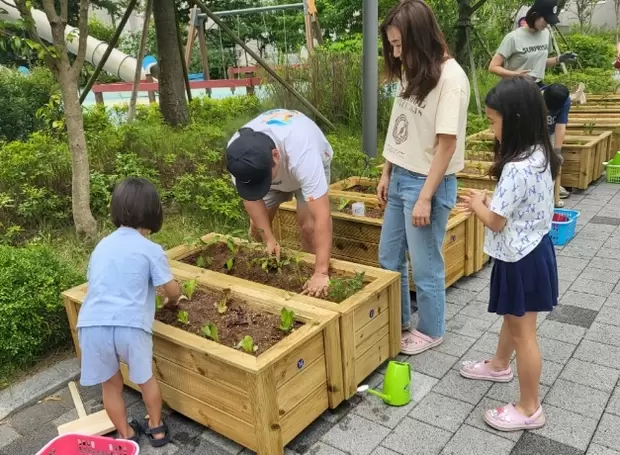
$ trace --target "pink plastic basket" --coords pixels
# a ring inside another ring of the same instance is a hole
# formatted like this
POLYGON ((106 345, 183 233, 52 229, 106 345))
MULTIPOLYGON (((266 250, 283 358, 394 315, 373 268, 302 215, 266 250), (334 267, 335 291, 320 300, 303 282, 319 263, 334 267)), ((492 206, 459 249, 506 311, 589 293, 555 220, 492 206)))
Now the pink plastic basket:
POLYGON ((35 455, 138 455, 140 451, 139 447, 135 442, 126 440, 118 440, 110 438, 98 436, 88 436, 76 434, 65 434, 55 438, 40 451, 35 455))

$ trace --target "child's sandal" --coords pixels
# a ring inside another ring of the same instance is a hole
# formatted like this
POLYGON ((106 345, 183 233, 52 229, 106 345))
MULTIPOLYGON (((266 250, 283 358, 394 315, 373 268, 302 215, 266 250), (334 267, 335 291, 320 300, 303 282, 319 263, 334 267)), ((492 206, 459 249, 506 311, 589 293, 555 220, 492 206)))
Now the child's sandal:
POLYGON ((155 448, 159 448, 164 446, 169 443, 171 439, 169 429, 166 423, 162 421, 162 425, 157 427, 149 428, 148 419, 146 419, 143 426, 142 431, 147 437, 151 446, 155 448), (160 439, 156 439, 153 435, 159 435, 164 433, 164 437, 160 439))
POLYGON ((118 435, 116 439, 122 439, 129 440, 134 442, 139 443, 140 436, 142 431, 142 429, 139 423, 135 419, 131 418, 129 420, 128 418, 128 423, 133 430, 134 431, 134 435, 132 437, 128 438, 121 438, 118 435))

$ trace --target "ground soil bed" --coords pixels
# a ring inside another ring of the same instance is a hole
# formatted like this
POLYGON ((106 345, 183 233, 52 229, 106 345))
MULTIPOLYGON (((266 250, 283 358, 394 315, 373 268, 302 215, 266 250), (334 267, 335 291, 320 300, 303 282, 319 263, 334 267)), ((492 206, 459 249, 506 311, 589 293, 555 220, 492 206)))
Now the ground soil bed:
MULTIPOLYGON (((278 328, 281 322, 279 315, 253 309, 244 302, 234 298, 228 300, 228 309, 224 314, 220 314, 215 306, 222 298, 224 293, 212 291, 197 290, 190 301, 181 301, 177 307, 164 306, 156 312, 156 320, 203 337, 201 329, 208 323, 215 325, 218 330, 219 342, 224 345, 234 347, 247 335, 251 336, 258 349, 252 354, 257 356, 284 338, 288 334, 278 328), (189 312, 189 324, 180 323, 178 319, 178 314, 180 310, 189 312)), ((294 328, 301 327, 302 323, 296 322, 294 328)))
MULTIPOLYGON (((227 262, 234 256, 226 243, 218 242, 210 245, 206 245, 202 251, 180 259, 181 262, 255 282, 285 290, 290 292, 301 293, 305 282, 314 274, 314 268, 308 264, 288 257, 283 252, 280 271, 273 269, 264 270, 261 266, 261 262, 265 257, 265 252, 261 249, 241 248, 235 253, 232 268, 227 268, 227 262)), ((352 282, 354 278, 333 270, 329 270, 330 280, 338 280, 342 282, 352 282)), ((331 293, 325 300, 339 303, 350 296, 339 293, 331 293)), ((299 253, 302 258, 303 253, 299 253)))

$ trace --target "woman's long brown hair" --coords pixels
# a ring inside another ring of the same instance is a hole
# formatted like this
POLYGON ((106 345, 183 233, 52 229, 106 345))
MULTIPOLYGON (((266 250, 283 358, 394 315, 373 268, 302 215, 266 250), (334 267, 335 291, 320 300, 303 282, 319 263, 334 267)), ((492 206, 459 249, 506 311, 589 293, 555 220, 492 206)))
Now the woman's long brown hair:
POLYGON ((404 83, 404 90, 400 97, 407 99, 415 98, 418 103, 422 103, 431 91, 436 87, 441 75, 442 65, 449 54, 448 47, 443 34, 439 27, 432 9, 422 0, 401 0, 389 11, 380 28, 383 47, 384 66, 387 79, 392 81, 397 79, 404 83), (392 46, 387 35, 387 30, 391 25, 400 31, 402 48, 400 58, 394 58, 392 46))

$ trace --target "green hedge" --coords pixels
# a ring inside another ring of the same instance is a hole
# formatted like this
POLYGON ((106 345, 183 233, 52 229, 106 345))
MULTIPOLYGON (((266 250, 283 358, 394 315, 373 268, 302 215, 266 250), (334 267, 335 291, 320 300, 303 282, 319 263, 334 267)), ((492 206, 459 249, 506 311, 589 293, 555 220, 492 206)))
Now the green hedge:
POLYGON ((70 337, 66 314, 62 302, 60 293, 84 281, 83 277, 69 266, 60 262, 51 249, 43 246, 13 247, 0 245, 0 360, 0 382, 12 369, 27 366, 48 352, 67 343, 70 337))
POLYGON ((2 115, 0 123, 0 140, 9 141, 26 138, 33 132, 45 126, 44 119, 37 118, 37 111, 49 102, 51 95, 58 92, 56 83, 48 69, 38 68, 33 68, 30 75, 25 75, 13 70, 0 70, 0 106, 2 106, 2 115))

